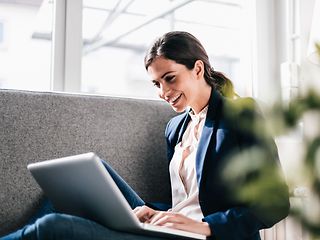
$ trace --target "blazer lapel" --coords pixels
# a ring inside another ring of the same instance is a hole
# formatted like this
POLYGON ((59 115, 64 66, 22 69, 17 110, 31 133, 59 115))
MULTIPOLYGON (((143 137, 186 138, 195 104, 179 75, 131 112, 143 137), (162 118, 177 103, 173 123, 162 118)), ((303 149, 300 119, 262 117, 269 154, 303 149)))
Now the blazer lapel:
POLYGON ((205 158, 210 141, 212 136, 214 125, 214 121, 207 117, 204 125, 198 147, 196 155, 196 169, 198 186, 200 186, 201 179, 203 171, 203 167, 205 158))
POLYGON ((190 115, 189 114, 190 109, 189 108, 186 112, 186 118, 185 116, 184 121, 181 128, 180 129, 178 138, 177 143, 181 142, 182 140, 183 133, 184 133, 187 127, 189 122, 191 119, 190 115))
POLYGON ((203 173, 203 168, 205 159, 208 152, 208 148, 215 128, 216 128, 217 120, 221 110, 221 102, 222 100, 220 94, 214 90, 213 89, 209 102, 208 110, 205 122, 200 139, 196 155, 196 169, 198 186, 200 187, 200 184, 203 173))

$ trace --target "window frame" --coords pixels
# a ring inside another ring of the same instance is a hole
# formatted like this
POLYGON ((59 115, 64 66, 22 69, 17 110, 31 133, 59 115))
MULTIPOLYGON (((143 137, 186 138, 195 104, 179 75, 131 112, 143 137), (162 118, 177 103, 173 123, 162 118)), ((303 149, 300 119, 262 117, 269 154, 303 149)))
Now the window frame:
MULTIPOLYGON (((279 49, 280 40, 274 37, 274 33, 281 34, 281 29, 277 29, 275 21, 282 20, 280 10, 276 11, 276 9, 279 5, 276 0, 243 0, 248 12, 251 14, 252 23, 250 23, 251 34, 248 38, 247 48, 249 52, 244 53, 246 63, 249 69, 244 75, 244 83, 249 90, 247 92, 252 96, 266 102, 280 99, 281 94, 280 77, 280 64, 281 54, 275 49, 279 49), (268 93, 274 92, 271 100, 268 93)), ((83 0, 68 0, 62 1, 54 0, 54 7, 55 12, 54 17, 53 42, 52 81, 52 91, 80 92, 81 88, 81 80, 82 38, 82 14, 83 0)))
POLYGON ((83 0, 66 0, 62 1, 58 0, 54 0, 53 13, 52 53, 51 86, 51 91, 72 92, 80 92, 81 86, 81 71, 82 49, 82 14, 83 0))

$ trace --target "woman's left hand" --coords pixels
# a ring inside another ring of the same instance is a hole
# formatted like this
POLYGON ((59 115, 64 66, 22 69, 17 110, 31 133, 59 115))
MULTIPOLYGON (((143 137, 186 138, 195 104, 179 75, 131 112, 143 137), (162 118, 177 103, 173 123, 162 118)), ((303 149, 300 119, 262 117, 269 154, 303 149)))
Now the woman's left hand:
POLYGON ((192 232, 200 234, 207 236, 211 236, 211 231, 209 226, 207 222, 200 222, 187 217, 180 213, 168 212, 159 211, 150 219, 147 222, 154 225, 159 225, 181 230, 192 232))

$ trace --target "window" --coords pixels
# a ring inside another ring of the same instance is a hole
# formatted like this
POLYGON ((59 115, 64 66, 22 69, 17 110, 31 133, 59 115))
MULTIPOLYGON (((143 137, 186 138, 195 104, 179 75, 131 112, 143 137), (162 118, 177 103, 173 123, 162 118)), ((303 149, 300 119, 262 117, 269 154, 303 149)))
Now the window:
POLYGON ((208 53, 213 67, 217 70, 223 72, 232 79, 239 94, 245 96, 252 95, 251 79, 249 78, 251 69, 249 57, 251 44, 242 45, 250 36, 244 33, 249 31, 247 22, 248 17, 245 5, 246 0, 168 0, 156 1, 134 0, 121 1, 115 0, 103 1, 83 0, 83 39, 82 78, 81 91, 86 92, 148 98, 157 98, 156 90, 151 83, 143 65, 143 57, 148 47, 155 38, 170 30, 179 30, 188 31, 197 37, 202 42, 208 53))
POLYGON ((5 88, 34 90, 50 90, 51 44, 52 7, 52 5, 49 0, 16 0, 14 1, 0 1, 0 87, 5 88))
POLYGON ((213 67, 217 70, 224 72, 233 82, 238 93, 243 96, 251 96, 253 89, 253 35, 252 31, 255 18, 254 0, 167 0, 157 1, 135 0, 72 0, 64 1, 42 0, 17 0, 13 2, 0 0, 0 20, 4 19, 6 24, 2 31, 7 47, 1 50, 0 64, 5 67, 0 69, 0 88, 15 88, 33 90, 50 90, 80 92, 116 95, 147 98, 157 98, 156 89, 151 83, 143 65, 143 58, 146 51, 153 40, 167 31, 176 30, 188 31, 194 35, 202 42, 208 53, 213 67), (50 47, 53 41, 55 46, 50 47))
POLYGON ((0 47, 2 43, 3 45, 4 39, 4 21, 3 23, 0 19, 0 47))

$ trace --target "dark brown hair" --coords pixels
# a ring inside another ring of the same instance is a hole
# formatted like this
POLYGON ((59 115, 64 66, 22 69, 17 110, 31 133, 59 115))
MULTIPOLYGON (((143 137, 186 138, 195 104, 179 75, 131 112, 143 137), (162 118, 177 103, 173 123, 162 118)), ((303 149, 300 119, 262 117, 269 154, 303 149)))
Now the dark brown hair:
POLYGON ((234 91, 234 87, 232 82, 223 73, 216 71, 212 68, 207 54, 204 48, 198 39, 191 34, 187 32, 179 31, 173 31, 165 34, 157 39, 156 40, 147 52, 144 61, 146 70, 156 58, 161 56, 174 61, 185 66, 190 70, 194 68, 194 65, 197 60, 201 60, 204 64, 204 77, 207 83, 215 89, 219 91, 223 96, 233 98, 238 96, 234 91))

